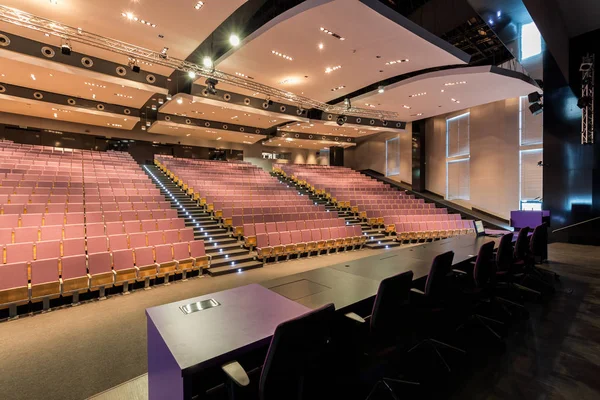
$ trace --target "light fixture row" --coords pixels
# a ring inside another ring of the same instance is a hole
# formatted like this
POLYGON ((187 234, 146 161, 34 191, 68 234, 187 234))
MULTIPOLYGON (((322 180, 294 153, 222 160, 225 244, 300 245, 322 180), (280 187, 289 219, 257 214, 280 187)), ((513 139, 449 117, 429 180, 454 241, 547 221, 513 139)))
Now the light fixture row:
POLYGON ((464 81, 460 81, 456 82, 449 82, 444 84, 444 86, 452 86, 465 84, 468 82, 464 81))
POLYGON ((342 85, 331 89, 331 91, 337 91, 342 89, 345 88, 345 85, 342 85))
POLYGON ((90 86, 99 88, 104 89, 107 87, 105 85, 97 84, 89 82, 84 82, 84 84, 90 86))
POLYGON ((332 67, 328 67, 325 69, 325 73, 329 73, 328 74, 337 70, 341 68, 341 65, 339 65, 332 67))
POLYGON ((139 22, 147 26, 153 27, 154 29, 156 26, 156 24, 150 22, 143 19, 141 19, 136 16, 131 12, 122 12, 121 15, 129 20, 132 20, 136 22, 139 22))
POLYGON ((285 54, 283 54, 275 50, 272 50, 272 54, 283 58, 290 61, 293 61, 293 59, 292 57, 285 54))
POLYGON ((428 94, 425 92, 420 92, 422 93, 418 93, 407 96, 411 98, 414 97, 418 97, 428 94))
POLYGON ((401 63, 404 63, 409 61, 409 59, 401 59, 399 60, 393 60, 385 63, 385 65, 393 65, 401 63))
POLYGON ((336 33, 333 32, 323 27, 320 27, 320 31, 324 33, 332 36, 340 40, 345 40, 345 38, 336 33))
POLYGON ((194 5, 194 9, 198 10, 204 6, 204 2, 203 1, 199 1, 194 5))

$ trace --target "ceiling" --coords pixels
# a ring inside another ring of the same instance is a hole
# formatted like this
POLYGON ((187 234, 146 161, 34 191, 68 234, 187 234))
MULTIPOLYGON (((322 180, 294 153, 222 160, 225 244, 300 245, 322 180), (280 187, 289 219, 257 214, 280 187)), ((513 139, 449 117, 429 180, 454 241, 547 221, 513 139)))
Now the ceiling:
POLYGON ((337 146, 345 148, 355 146, 355 143, 349 143, 339 142, 324 140, 305 140, 301 139, 287 138, 276 137, 263 142, 264 146, 268 147, 297 148, 311 149, 315 150, 324 149, 328 149, 333 146, 337 146))
MULTIPOLYGON (((19 114, 48 119, 52 121, 63 121, 107 127, 115 129, 130 130, 135 126, 140 119, 137 117, 125 116, 106 112, 87 109, 69 106, 58 106, 51 103, 0 94, 0 112, 19 114)), ((48 127, 51 130, 51 121, 48 127)))
POLYGON ((307 122, 296 122, 281 126, 279 131, 320 135, 340 136, 345 137, 364 137, 373 134, 385 131, 394 131, 399 132, 403 130, 396 129, 350 124, 349 123, 339 126, 336 122, 311 120, 307 122))
POLYGON ((263 129, 272 127, 280 124, 286 121, 304 121, 308 119, 261 110, 245 106, 232 104, 221 101, 216 101, 200 96, 193 96, 185 94, 179 94, 172 97, 172 100, 165 103, 158 111, 168 114, 186 116, 192 118, 202 119, 240 125, 244 125, 263 129), (181 98, 181 105, 177 100, 181 98))
POLYGON ((59 63, 19 54, 15 52, 0 49, 0 59, 2 59, 2 66, 0 72, 0 82, 50 92, 111 104, 117 104, 128 107, 141 108, 160 88, 110 76, 87 70, 83 70, 59 63))
POLYGON ((570 37, 574 37, 600 28, 600 3, 596 0, 556 0, 557 5, 570 37))
POLYGON ((265 135, 250 134, 219 129, 200 127, 196 126, 179 124, 171 122, 159 121, 155 121, 148 130, 149 133, 166 135, 180 137, 189 137, 193 139, 201 139, 215 141, 215 144, 219 142, 241 143, 246 144, 253 144, 267 137, 265 135))
POLYGON ((466 108, 525 95, 540 89, 531 83, 511 76, 509 71, 494 67, 486 66, 478 66, 446 70, 428 73, 411 78, 386 87, 385 93, 371 92, 352 99, 353 105, 360 106, 367 104, 374 104, 378 107, 398 112, 402 120, 412 121, 461 110, 466 108), (423 94, 418 96, 408 97, 416 94, 423 94))
POLYGON ((418 70, 451 64, 467 64, 459 55, 466 55, 439 39, 432 43, 432 37, 405 18, 382 5, 390 14, 384 15, 369 6, 370 0, 312 0, 288 11, 274 22, 262 27, 239 48, 218 61, 217 68, 231 74, 242 74, 264 84, 325 102, 384 79, 418 70), (401 63, 385 64, 396 60, 409 60, 401 63), (334 34, 325 33, 321 28, 330 31, 334 34), (291 60, 273 52, 288 56, 291 60), (387 16, 393 15, 394 21, 387 16))
MULTIPOLYGON (((205 0, 203 5, 198 11, 194 7, 197 2, 193 0, 165 1, 135 0, 130 1, 116 0, 57 0, 56 4, 47 0, 3 0, 2 4, 11 7, 81 29, 155 51, 160 51, 165 47, 169 48, 168 54, 173 57, 184 59, 196 49, 215 29, 239 7, 247 0, 205 0), (124 17, 121 13, 128 13, 139 21, 124 17), (153 27, 141 23, 141 19, 157 26, 153 27)), ((60 39, 53 37, 46 37, 40 33, 6 24, 0 23, 0 30, 16 34, 47 43, 60 45, 60 39)), ((115 62, 126 63, 128 57, 82 45, 74 44, 74 50, 115 62)), ((141 65, 142 69, 162 74, 169 75, 170 69, 158 66, 141 65)))

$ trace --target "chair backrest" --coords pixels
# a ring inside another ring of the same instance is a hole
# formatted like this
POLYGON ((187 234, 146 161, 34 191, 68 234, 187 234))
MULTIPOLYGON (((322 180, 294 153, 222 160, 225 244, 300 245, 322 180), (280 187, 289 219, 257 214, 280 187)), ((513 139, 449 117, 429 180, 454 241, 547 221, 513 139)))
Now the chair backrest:
POLYGON ((520 229, 520 230, 515 243, 514 250, 514 254, 513 256, 515 260, 524 260, 526 257, 529 250, 529 246, 530 244, 528 234, 529 236, 530 228, 528 227, 524 227, 520 229))
POLYGON ((545 258, 546 249, 544 249, 547 245, 548 238, 547 237, 547 226, 545 223, 535 227, 530 240, 530 251, 531 255, 535 257, 539 256, 540 257, 545 258))
POLYGON ((36 252, 35 250, 36 256, 36 260, 48 259, 53 258, 58 259, 60 256, 60 240, 52 240, 50 241, 40 241, 36 243, 36 252))
POLYGON ((62 253, 63 257, 81 255, 85 254, 85 238, 74 238, 72 239, 65 239, 62 241, 63 247, 62 253))
POLYGON ((171 244, 161 244, 163 245, 158 245, 154 247, 155 251, 155 254, 156 262, 160 264, 161 263, 169 262, 173 260, 173 252, 171 244))
POLYGON ((407 326, 406 316, 413 276, 412 270, 386 278, 381 281, 378 290, 373 307, 370 322, 370 329, 372 334, 381 339, 386 338, 393 338, 398 336, 402 326, 407 326))
POLYGON ((496 256, 496 267, 498 271, 507 271, 511 268, 513 260, 513 251, 512 244, 513 232, 504 235, 501 237, 496 256))
POLYGON ((488 287, 495 282, 496 269, 495 264, 493 261, 494 242, 490 241, 490 242, 483 244, 480 248, 473 270, 473 275, 476 286, 482 288, 488 287))
POLYGON ((142 266, 146 266, 154 264, 154 253, 152 247, 141 247, 134 249, 135 259, 135 263, 138 267, 142 266))
POLYGON ((453 250, 445 253, 440 254, 434 258, 430 271, 428 275, 425 287, 425 295, 436 300, 441 299, 447 294, 448 286, 448 275, 451 271, 454 254, 453 250))
POLYGON ((202 257, 206 255, 204 241, 200 240, 191 240, 193 241, 189 241, 189 243, 190 253, 192 257, 202 257))
POLYGON ((327 379, 326 369, 332 354, 332 333, 335 309, 332 303, 309 312, 301 316, 279 324, 274 333, 264 364, 259 383, 259 395, 261 400, 302 399, 314 398, 314 394, 324 389, 323 380, 327 379))

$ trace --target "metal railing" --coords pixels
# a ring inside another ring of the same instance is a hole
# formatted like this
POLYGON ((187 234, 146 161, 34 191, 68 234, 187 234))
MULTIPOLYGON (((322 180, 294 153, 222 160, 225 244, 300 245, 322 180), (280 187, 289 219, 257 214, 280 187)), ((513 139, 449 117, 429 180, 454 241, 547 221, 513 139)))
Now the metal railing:
POLYGON ((600 217, 596 217, 594 218, 573 224, 563 227, 557 229, 552 231, 552 233, 558 232, 564 230, 580 225, 588 223, 595 220, 600 220, 600 217))

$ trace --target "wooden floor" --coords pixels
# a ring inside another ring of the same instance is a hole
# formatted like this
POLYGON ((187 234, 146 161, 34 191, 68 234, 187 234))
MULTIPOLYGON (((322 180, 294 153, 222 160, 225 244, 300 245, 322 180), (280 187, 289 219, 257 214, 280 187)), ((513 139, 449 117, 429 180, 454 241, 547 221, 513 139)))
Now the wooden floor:
MULTIPOLYGON (((561 274, 561 278, 557 285, 557 292, 549 302, 542 304, 529 304, 530 318, 512 327, 507 342, 506 350, 497 354, 482 352, 483 360, 474 355, 472 365, 465 378, 443 398, 487 400, 534 400, 600 400, 600 248, 565 244, 551 244, 549 268, 561 274)), ((93 397, 92 400, 115 400, 120 399, 147 400, 147 375, 143 375, 124 384, 93 397)))

